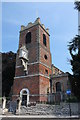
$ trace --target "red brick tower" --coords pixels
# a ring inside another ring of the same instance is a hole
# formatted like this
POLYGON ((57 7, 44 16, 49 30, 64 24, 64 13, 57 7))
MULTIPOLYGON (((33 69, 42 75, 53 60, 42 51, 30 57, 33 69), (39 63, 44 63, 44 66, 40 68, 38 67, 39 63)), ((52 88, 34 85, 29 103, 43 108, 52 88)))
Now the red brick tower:
POLYGON ((49 92, 50 85, 49 80, 49 76, 51 73, 51 57, 49 41, 49 36, 48 29, 45 29, 45 26, 40 22, 40 18, 37 18, 35 22, 33 23, 30 22, 25 28, 25 26, 21 26, 20 34, 19 47, 17 52, 16 63, 15 75, 14 79, 13 90, 13 96, 20 95, 24 101, 25 97, 25 96, 22 95, 28 94, 26 95, 28 96, 26 100, 29 102, 30 101, 47 101, 47 92, 49 92), (26 56, 28 56, 26 60, 25 54, 25 52, 23 53, 24 55, 24 57, 20 57, 20 51, 21 49, 25 49, 23 50, 26 51, 27 55, 26 56))

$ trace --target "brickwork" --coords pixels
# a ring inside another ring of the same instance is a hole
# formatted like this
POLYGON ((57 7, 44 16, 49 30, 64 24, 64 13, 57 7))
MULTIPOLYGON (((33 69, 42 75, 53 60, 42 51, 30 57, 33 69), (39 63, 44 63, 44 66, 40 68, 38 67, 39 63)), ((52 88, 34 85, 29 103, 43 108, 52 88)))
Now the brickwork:
POLYGON ((28 68, 28 75, 33 75, 31 74, 35 75, 33 74, 39 74, 39 64, 32 64, 34 65, 29 65, 28 68))
POLYGON ((44 49, 45 48, 41 46, 40 49, 40 61, 45 64, 49 66, 51 69, 51 56, 50 52, 46 50, 48 48, 44 49), (44 56, 45 56, 46 54, 47 58, 46 60, 44 56))
POLYGON ((47 101, 47 94, 49 87, 49 78, 47 78, 40 76, 40 83, 39 81, 40 89, 40 94, 44 95, 40 97, 40 101, 47 101))
POLYGON ((64 73, 64 72, 60 70, 60 69, 56 67, 52 64, 51 66, 52 70, 52 74, 55 75, 61 74, 64 73))
POLYGON ((39 26, 33 26, 35 27, 31 27, 20 32, 20 36, 19 45, 19 49, 24 43, 25 45, 25 38, 27 33, 30 32, 31 32, 31 39, 32 37, 31 42, 33 45, 37 40, 37 33, 36 35, 37 31, 37 27, 39 26))
POLYGON ((66 90, 71 88, 70 87, 69 77, 67 73, 63 73, 65 74, 60 74, 59 76, 59 74, 52 77, 51 76, 52 82, 52 93, 56 93, 56 83, 60 82, 61 84, 61 92, 65 92, 66 94, 66 90))
POLYGON ((31 23, 29 23, 27 27, 22 26, 21 29, 20 33, 19 46, 17 54, 16 63, 15 78, 13 88, 13 95, 17 94, 18 96, 20 93, 20 92, 23 88, 27 88, 29 90, 30 94, 30 101, 47 101, 47 97, 45 96, 41 96, 41 94, 47 94, 48 89, 50 88, 49 81, 49 76, 51 73, 51 57, 49 41, 49 34, 46 30, 42 25, 39 20, 38 18, 33 24, 31 23), (23 67, 21 61, 19 57, 19 49, 24 45, 26 45, 26 49, 28 50, 28 60, 29 58, 28 65, 28 74, 25 76, 23 67), (29 32, 31 32, 31 43, 26 44, 26 34, 29 32), (46 38, 46 45, 47 43, 46 47, 43 43, 43 34, 45 34, 46 38), (34 94, 39 96, 34 97, 32 96, 34 94), (47 57, 47 59, 44 58, 45 54, 47 57))
POLYGON ((23 76, 24 74, 23 66, 19 66, 21 67, 16 68, 15 72, 15 76, 23 76))
POLYGON ((50 51, 50 47, 49 40, 49 35, 45 32, 44 31, 41 27, 40 32, 40 37, 41 35, 40 41, 41 45, 45 47, 47 50, 48 51, 50 51), (46 46, 43 45, 43 34, 45 34, 46 38, 46 46))
POLYGON ((51 73, 51 69, 50 68, 45 66, 41 64, 39 64, 39 73, 42 74, 43 74, 49 77, 49 76, 51 73), (47 74, 45 70, 49 71, 48 72, 48 74, 47 74))
MULTIPOLYGON (((27 88, 28 89, 30 94, 39 94, 39 76, 35 76, 37 77, 29 77, 17 78, 15 79, 13 89, 14 89, 13 94, 15 95, 19 95, 21 90, 24 88, 27 88), (34 83, 35 83, 35 84, 34 85, 34 83)), ((38 101, 38 97, 37 100, 35 101, 38 101)))

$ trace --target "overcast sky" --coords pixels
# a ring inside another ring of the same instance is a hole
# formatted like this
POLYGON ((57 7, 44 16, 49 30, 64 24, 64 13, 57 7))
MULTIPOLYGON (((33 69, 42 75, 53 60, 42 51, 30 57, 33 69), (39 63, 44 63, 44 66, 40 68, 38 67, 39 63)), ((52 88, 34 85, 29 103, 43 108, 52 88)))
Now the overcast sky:
POLYGON ((18 48, 19 40, 19 33, 21 24, 26 26, 29 22, 34 22, 38 16, 41 20, 41 23, 45 25, 46 29, 47 27, 49 28, 50 40, 50 48, 52 56, 52 63, 57 67, 63 71, 66 72, 70 72, 71 74, 71 67, 69 61, 68 63, 68 59, 70 59, 70 55, 67 46, 69 41, 77 34, 78 34, 78 19, 77 10, 74 9, 75 5, 71 2, 67 2, 65 3, 61 2, 43 3, 26 3, 28 2, 21 3, 17 2, 19 3, 2 3, 2 50, 3 52, 7 52, 11 51, 16 52, 18 48))

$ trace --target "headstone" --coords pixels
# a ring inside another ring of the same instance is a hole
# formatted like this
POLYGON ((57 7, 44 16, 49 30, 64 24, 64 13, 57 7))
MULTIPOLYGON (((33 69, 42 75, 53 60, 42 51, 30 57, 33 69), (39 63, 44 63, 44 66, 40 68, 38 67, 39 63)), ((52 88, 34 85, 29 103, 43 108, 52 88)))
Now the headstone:
POLYGON ((4 114, 6 106, 6 99, 7 98, 3 97, 3 114, 4 114))
POLYGON ((19 99, 18 109, 20 115, 20 113, 21 105, 22 101, 20 97, 19 99))
POLYGON ((8 112, 13 112, 11 113, 16 114, 17 102, 18 101, 10 101, 8 112))

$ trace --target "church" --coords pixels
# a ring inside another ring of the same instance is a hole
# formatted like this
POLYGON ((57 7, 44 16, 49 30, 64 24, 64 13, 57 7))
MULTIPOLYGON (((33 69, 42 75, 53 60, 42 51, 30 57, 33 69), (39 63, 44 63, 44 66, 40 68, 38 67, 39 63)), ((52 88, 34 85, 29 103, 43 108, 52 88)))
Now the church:
MULTIPOLYGON (((66 90, 71 86, 68 86, 69 79, 68 78, 68 73, 65 73, 60 70, 52 64, 52 61, 50 49, 49 29, 47 28, 45 28, 44 24, 41 24, 40 19, 41 18, 37 18, 34 23, 30 22, 27 26, 23 26, 23 24, 21 27, 19 39, 19 46, 17 52, 16 61, 15 74, 13 88, 13 93, 12 97, 16 99, 20 96, 21 100, 22 98, 22 103, 26 102, 27 106, 30 102, 45 102, 50 101, 48 96, 54 93, 60 93, 61 96, 64 91, 65 94, 66 90)), ((56 95, 55 98, 51 98, 53 102, 53 99, 56 99, 56 95)), ((62 99, 62 97, 59 98, 62 99)))

